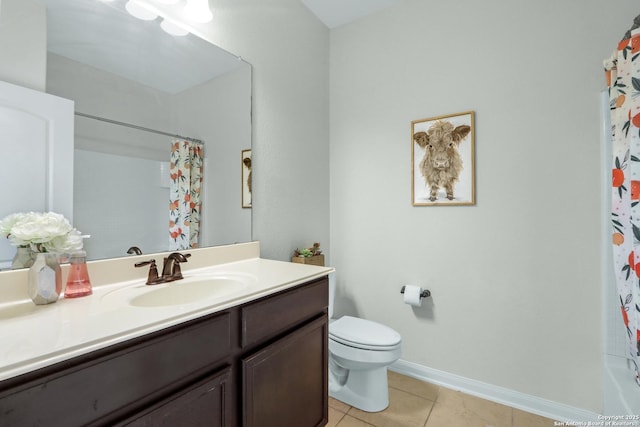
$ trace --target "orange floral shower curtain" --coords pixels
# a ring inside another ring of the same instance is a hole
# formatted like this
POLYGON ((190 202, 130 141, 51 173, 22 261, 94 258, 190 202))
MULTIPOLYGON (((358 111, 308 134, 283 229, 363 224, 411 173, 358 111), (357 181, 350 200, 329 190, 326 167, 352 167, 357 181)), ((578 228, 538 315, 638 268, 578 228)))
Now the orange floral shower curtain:
POLYGON ((627 330, 630 359, 634 362, 636 369, 636 380, 640 385, 640 195, 640 29, 631 32, 629 37, 620 42, 616 50, 610 59, 605 61, 605 72, 609 88, 612 135, 612 206, 611 216, 613 236, 614 265, 622 317, 627 330))
POLYGON ((170 164, 170 191, 169 220, 170 250, 181 250, 199 247, 200 221, 202 202, 201 191, 203 176, 203 144, 184 140, 173 140, 171 145, 170 164))

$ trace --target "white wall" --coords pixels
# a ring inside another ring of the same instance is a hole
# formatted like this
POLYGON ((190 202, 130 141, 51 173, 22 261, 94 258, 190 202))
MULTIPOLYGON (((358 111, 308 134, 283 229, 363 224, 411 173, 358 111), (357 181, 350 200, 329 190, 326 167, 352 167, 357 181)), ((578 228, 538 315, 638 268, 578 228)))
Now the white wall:
POLYGON ((408 1, 331 32, 330 144, 331 258, 338 276, 338 314, 353 313, 390 325, 402 334, 404 360, 591 411, 601 410, 603 347, 600 272, 600 176, 599 92, 604 86, 602 60, 609 56, 639 10, 633 0, 566 2, 547 0, 532 2, 499 0, 442 2, 408 1), (411 207, 411 120, 468 110, 476 111, 477 206, 470 207, 411 207), (418 310, 401 303, 400 286, 416 282, 432 290, 433 298, 418 310))
POLYGON ((46 69, 46 10, 43 5, 31 0, 2 0, 0 7, 0 80, 41 91, 45 91, 46 69))
POLYGON ((329 67, 329 31, 297 0, 245 0, 240 3, 235 0, 217 0, 210 3, 214 9, 214 20, 203 29, 209 39, 219 46, 240 56, 253 65, 253 149, 252 153, 253 183, 253 239, 261 242, 262 257, 287 261, 296 247, 308 246, 317 241, 327 248, 329 244, 329 67))

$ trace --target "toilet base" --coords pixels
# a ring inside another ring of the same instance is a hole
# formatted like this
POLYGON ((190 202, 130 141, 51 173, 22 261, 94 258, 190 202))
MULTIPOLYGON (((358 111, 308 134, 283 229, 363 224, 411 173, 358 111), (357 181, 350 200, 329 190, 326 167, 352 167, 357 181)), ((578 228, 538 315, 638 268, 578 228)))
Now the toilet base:
POLYGON ((345 384, 341 386, 331 373, 329 376, 329 395, 334 398, 347 404, 366 412, 378 412, 387 408, 389 404, 388 391, 387 368, 385 366, 367 370, 349 370, 347 380, 345 384))

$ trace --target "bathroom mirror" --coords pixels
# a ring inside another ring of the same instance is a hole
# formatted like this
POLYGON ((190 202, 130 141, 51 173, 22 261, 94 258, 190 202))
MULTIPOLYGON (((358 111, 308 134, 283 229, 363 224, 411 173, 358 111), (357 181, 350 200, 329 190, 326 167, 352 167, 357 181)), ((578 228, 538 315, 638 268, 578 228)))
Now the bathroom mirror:
POLYGON ((125 0, 39 0, 47 6, 47 92, 75 102, 73 225, 84 234, 92 236, 84 242, 90 260, 126 256, 128 247, 138 246, 144 254, 169 250, 169 155, 173 136, 161 135, 149 130, 200 140, 204 142, 204 172, 202 217, 200 247, 251 241, 251 209, 242 208, 242 175, 241 152, 251 148, 251 65, 195 35, 172 36, 161 29, 161 17, 151 21, 138 20, 124 11, 125 0))

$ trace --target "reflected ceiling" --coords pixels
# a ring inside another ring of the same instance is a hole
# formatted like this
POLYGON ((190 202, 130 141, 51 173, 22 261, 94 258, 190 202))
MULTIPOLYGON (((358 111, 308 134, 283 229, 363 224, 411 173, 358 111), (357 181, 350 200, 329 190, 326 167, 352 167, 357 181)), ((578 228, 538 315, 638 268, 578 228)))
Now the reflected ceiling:
POLYGON ((40 0, 47 6, 48 22, 48 50, 57 54, 68 58, 172 94, 177 93, 235 69, 243 63, 240 59, 221 50, 205 57, 193 53, 201 51, 203 45, 210 46, 209 42, 191 34, 187 36, 171 36, 161 29, 159 20, 149 21, 142 21, 123 12, 125 1, 121 0, 106 3, 98 0, 40 0), (128 42, 132 37, 140 41, 134 45, 128 42), (166 54, 158 55, 159 51, 166 54))

